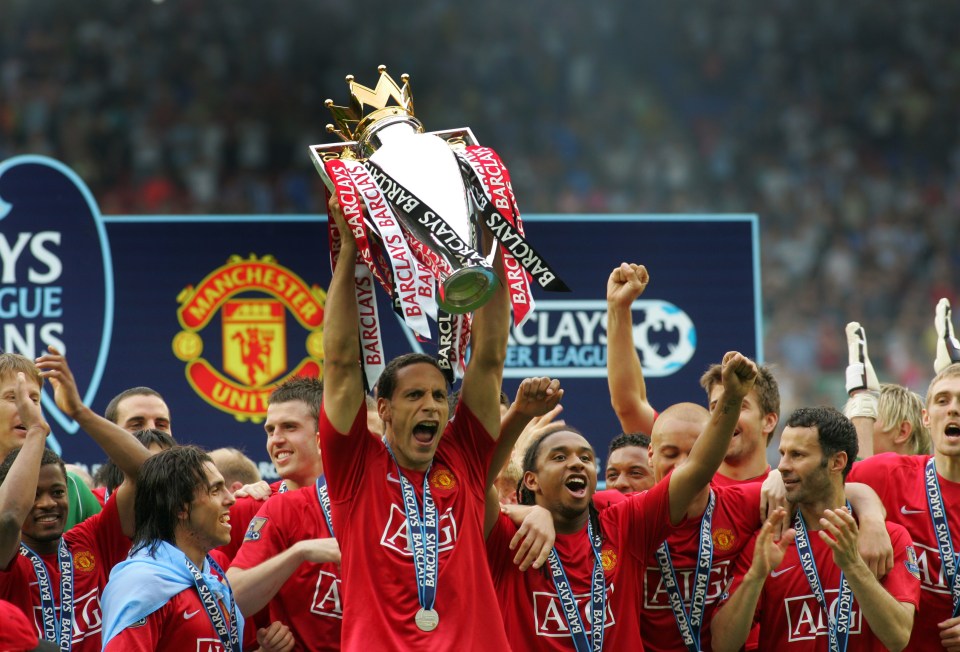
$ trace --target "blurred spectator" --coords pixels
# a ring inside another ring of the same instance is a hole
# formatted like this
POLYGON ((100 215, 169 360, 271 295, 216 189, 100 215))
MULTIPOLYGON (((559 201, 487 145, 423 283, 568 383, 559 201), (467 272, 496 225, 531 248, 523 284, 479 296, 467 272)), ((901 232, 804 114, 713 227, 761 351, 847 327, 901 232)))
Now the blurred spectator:
POLYGON ((329 140, 322 127, 330 120, 322 100, 346 101, 345 73, 372 85, 378 63, 411 75, 417 110, 429 130, 465 125, 504 156, 524 212, 746 212, 760 215, 766 357, 779 363, 785 406, 839 401, 843 393, 831 395, 841 324, 856 319, 878 335, 875 362, 881 377, 923 392, 933 356, 930 334, 934 304, 942 296, 958 301, 960 261, 953 245, 960 234, 960 142, 955 110, 960 102, 960 4, 943 0, 920 2, 741 0, 731 3, 592 3, 588 9, 539 0, 474 4, 435 0, 415 5, 382 2, 203 3, 196 0, 99 0, 37 3, 18 0, 5 7, 0 32, 0 160, 19 153, 48 154, 77 169, 106 213, 320 213, 323 195, 305 146, 329 140))

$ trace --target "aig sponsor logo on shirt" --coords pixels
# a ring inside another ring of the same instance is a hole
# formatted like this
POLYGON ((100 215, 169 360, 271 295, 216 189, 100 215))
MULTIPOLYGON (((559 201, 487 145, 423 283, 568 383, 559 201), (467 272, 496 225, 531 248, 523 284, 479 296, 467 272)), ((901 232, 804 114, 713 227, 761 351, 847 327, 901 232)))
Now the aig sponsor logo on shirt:
MULTIPOLYGON (((381 538, 381 545, 395 551, 405 557, 412 557, 413 554, 409 544, 409 533, 407 519, 402 507, 391 503, 390 515, 381 538)), ((452 549, 457 539, 457 525, 451 508, 449 508, 441 514, 439 521, 439 553, 452 549)))
MULTIPOLYGON (((536 310, 520 328, 512 327, 504 377, 521 378, 537 375, 589 378, 606 376, 607 303, 601 300, 568 300, 564 301, 537 301, 536 310)), ((633 304, 634 342, 646 377, 662 377, 674 374, 690 361, 696 351, 697 339, 695 326, 685 311, 669 302, 653 299, 640 299, 633 304)))
MULTIPOLYGON (((664 586, 662 573, 658 567, 646 567, 644 575, 644 608, 651 609, 672 609, 668 593, 664 586)), ((710 604, 717 601, 729 585, 731 580, 731 560, 724 560, 711 566, 706 603, 710 604)), ((695 576, 695 569, 676 569, 675 572, 683 603, 689 607, 695 576)))
POLYGON ((196 652, 224 652, 223 646, 220 640, 215 638, 198 638, 196 641, 196 652))
MULTIPOLYGON (((75 644, 101 631, 102 619, 98 590, 95 588, 81 596, 75 598, 74 609, 73 633, 72 642, 75 644)), ((39 606, 34 606, 34 618, 39 634, 43 631, 42 624, 43 620, 42 611, 39 606)))
MULTIPOLYGON (((561 603, 556 593, 533 591, 533 601, 536 631, 538 636, 551 637, 570 637, 570 630, 566 621, 561 603)), ((574 594, 584 625, 589 627, 590 618, 590 593, 574 594)), ((611 597, 614 592, 614 587, 613 583, 608 583, 605 599, 605 607, 604 628, 608 628, 615 624, 611 606, 611 597)))
POLYGON ((938 549, 914 542, 915 552, 915 565, 919 573, 919 578, 921 582, 921 590, 944 595, 950 595, 950 590, 945 578, 938 549))
MULTIPOLYGON (((812 640, 819 636, 828 637, 828 618, 823 612, 818 601, 813 594, 784 599, 784 603, 788 624, 788 641, 792 642, 808 640, 812 640)), ((861 614, 857 603, 853 602, 850 614, 850 635, 861 634, 861 614)), ((837 613, 838 589, 824 590, 824 596, 831 614, 837 613)))
POLYGON ((320 570, 310 610, 313 613, 322 616, 342 619, 342 605, 340 593, 340 580, 335 574, 320 570))

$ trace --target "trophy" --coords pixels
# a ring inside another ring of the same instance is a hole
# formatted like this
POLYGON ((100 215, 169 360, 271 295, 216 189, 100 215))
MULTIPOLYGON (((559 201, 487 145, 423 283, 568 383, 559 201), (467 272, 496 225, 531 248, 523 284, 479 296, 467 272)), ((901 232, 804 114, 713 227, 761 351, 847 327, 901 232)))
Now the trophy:
MULTIPOLYGON (((358 84, 351 75, 346 78, 350 93, 348 106, 339 106, 329 99, 325 103, 335 121, 326 128, 342 142, 310 146, 313 161, 330 194, 336 196, 358 245, 357 279, 370 273, 393 299, 395 311, 418 336, 430 338, 427 317, 437 320, 442 341, 463 353, 469 326, 469 314, 490 299, 499 284, 491 266, 498 245, 503 258, 515 321, 519 326, 533 310, 532 281, 549 291, 568 291, 564 282, 526 240, 507 169, 493 150, 479 145, 469 127, 427 133, 415 115, 408 75, 402 75, 400 87, 381 65, 375 89, 358 84), (484 233, 492 236, 485 252, 484 233)), ((336 229, 331 230, 332 263, 336 265, 336 229)))

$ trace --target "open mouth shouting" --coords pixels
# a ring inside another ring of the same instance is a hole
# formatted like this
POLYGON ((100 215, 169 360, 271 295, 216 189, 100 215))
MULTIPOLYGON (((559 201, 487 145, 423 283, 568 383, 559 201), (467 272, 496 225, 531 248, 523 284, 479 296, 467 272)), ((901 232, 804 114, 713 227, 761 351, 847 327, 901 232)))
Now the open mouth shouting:
POLYGON ((960 423, 956 422, 950 422, 945 425, 944 431, 944 435, 952 441, 960 441, 960 423))
POLYGON ((412 430, 412 434, 415 441, 421 445, 428 446, 432 444, 435 440, 439 430, 439 422, 435 420, 430 421, 422 421, 415 424, 412 430))
POLYGON ((588 485, 586 476, 577 474, 569 476, 563 484, 574 498, 580 499, 585 497, 587 493, 587 487, 588 485))

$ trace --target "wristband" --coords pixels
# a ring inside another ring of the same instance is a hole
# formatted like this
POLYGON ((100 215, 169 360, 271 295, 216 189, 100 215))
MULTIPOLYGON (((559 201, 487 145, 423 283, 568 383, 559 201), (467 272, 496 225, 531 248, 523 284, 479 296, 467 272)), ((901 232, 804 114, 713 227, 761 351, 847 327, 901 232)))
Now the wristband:
POLYGON ((859 393, 849 399, 844 408, 844 414, 847 418, 851 419, 859 417, 877 419, 878 415, 878 395, 876 392, 868 391, 859 393))

